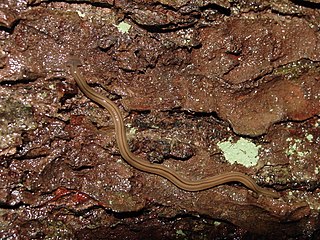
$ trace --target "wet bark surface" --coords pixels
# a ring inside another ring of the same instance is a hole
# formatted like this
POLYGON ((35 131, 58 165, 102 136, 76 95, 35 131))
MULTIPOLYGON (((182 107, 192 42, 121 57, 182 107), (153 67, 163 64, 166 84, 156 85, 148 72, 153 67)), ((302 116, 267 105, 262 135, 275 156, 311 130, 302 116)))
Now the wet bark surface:
POLYGON ((202 1, 138 1, 89 0, 85 1, 1 0, 0 8, 0 239, 262 239, 316 239, 320 231, 320 171, 319 165, 320 123, 320 79, 319 75, 320 47, 320 3, 316 1, 226 1, 222 0, 202 1), (139 171, 129 165, 122 159, 115 140, 114 124, 107 111, 91 101, 79 90, 66 64, 70 54, 82 60, 80 72, 93 89, 114 102, 120 109, 125 121, 130 149, 143 160, 163 165, 175 170, 185 179, 196 180, 226 172, 239 171, 251 176, 259 185, 280 192, 281 198, 275 199, 254 193, 239 183, 228 183, 205 191, 191 192, 181 190, 164 178, 139 171), (238 142, 245 142, 258 151, 250 163, 240 162, 240 153, 249 158, 250 149, 240 148, 234 161, 228 157, 238 142))

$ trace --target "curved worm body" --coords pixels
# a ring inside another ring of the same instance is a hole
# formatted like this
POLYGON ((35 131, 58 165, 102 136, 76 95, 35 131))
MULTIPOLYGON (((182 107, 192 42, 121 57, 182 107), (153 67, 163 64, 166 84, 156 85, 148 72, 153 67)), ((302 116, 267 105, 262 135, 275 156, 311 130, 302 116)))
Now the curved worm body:
POLYGON ((105 108, 110 114, 115 125, 116 139, 117 144, 122 157, 128 164, 137 169, 145 172, 158 175, 168 180, 175 185, 180 188, 187 191, 199 191, 208 189, 223 184, 231 182, 239 182, 241 183, 256 193, 266 195, 275 198, 279 198, 281 196, 276 192, 265 189, 257 185, 253 179, 246 175, 240 172, 229 172, 196 181, 189 181, 183 178, 176 172, 164 166, 148 162, 141 159, 132 153, 129 148, 125 130, 124 122, 119 109, 112 101, 94 91, 85 81, 80 74, 78 68, 81 64, 81 61, 75 57, 70 57, 67 63, 70 67, 71 73, 81 91, 90 99, 105 108))

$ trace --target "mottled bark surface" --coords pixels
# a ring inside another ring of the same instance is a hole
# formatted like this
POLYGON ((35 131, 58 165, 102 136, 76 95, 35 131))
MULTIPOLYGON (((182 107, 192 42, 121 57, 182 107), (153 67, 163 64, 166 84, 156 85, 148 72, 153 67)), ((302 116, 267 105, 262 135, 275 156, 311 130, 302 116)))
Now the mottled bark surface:
POLYGON ((274 239, 316 239, 320 231, 320 147, 320 43, 320 5, 317 1, 273 0, 231 1, 217 0, 197 1, 89 0, 85 1, 1 0, 0 5, 0 239, 253 239, 257 238, 274 239), (134 169, 122 159, 115 141, 114 125, 107 111, 94 103, 80 92, 65 63, 70 55, 78 56, 84 64, 79 71, 94 90, 116 102, 124 117, 131 150, 142 159, 174 169, 186 179, 195 180, 231 171, 240 171, 252 177, 261 186, 278 191, 282 196, 278 199, 256 194, 239 183, 229 183, 205 191, 195 192, 183 191, 163 178, 134 169), (240 142, 247 143, 247 147, 238 147, 235 160, 229 157, 240 142), (239 159, 248 158, 252 149, 258 151, 248 163, 239 159))

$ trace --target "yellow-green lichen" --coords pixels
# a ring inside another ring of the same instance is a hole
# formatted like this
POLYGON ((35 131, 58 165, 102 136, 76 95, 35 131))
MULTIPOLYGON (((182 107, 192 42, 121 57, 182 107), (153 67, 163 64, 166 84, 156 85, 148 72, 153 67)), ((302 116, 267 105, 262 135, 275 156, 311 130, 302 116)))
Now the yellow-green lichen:
POLYGON ((231 138, 230 138, 226 141, 218 143, 218 146, 222 151, 226 160, 232 164, 236 163, 241 164, 247 167, 250 167, 256 165, 259 159, 258 155, 259 149, 262 146, 259 146, 253 143, 253 142, 243 138, 240 138, 237 142, 233 143, 231 138))
POLYGON ((314 69, 315 67, 312 62, 305 60, 298 60, 300 61, 293 62, 286 65, 284 65, 276 69, 275 68, 274 74, 277 75, 286 75, 288 79, 296 80, 297 79, 305 72, 303 71, 309 70, 313 68, 314 69))

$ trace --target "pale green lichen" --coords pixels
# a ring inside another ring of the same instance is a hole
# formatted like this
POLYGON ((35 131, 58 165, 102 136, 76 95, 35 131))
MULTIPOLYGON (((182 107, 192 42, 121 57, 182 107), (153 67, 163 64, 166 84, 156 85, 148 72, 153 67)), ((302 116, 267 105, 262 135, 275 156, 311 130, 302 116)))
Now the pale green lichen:
POLYGON ((176 230, 176 235, 182 236, 186 236, 186 234, 180 229, 178 230, 176 230))
POLYGON ((28 130, 35 129, 37 125, 36 124, 33 118, 32 111, 32 107, 25 103, 12 99, 8 96, 7 98, 5 97, 0 98, 0 151, 9 148, 10 146, 14 147, 19 140, 22 131, 26 131, 28 130))
POLYGON ((218 227, 217 226, 221 225, 221 222, 219 221, 214 221, 213 225, 214 223, 214 226, 218 227))
MULTIPOLYGON (((302 140, 300 139, 294 139, 290 137, 285 140, 290 143, 289 144, 288 147, 285 152, 287 156, 291 156, 306 157, 311 152, 308 150, 304 149, 305 147, 302 140)), ((312 138, 310 136, 309 138, 310 140, 308 140, 308 136, 306 138, 309 142, 310 141, 312 141, 313 137, 311 134, 312 138)))
POLYGON ((314 137, 313 136, 312 134, 308 134, 307 133, 306 138, 309 142, 312 142, 314 137))
POLYGON ((122 21, 122 23, 121 21, 118 25, 114 25, 116 28, 117 26, 118 31, 122 33, 128 33, 131 27, 132 26, 127 23, 122 21))
POLYGON ((126 124, 127 133, 127 137, 129 141, 135 138, 136 134, 138 129, 134 127, 130 124, 126 124))
POLYGON ((241 164, 247 167, 250 167, 256 165, 259 159, 258 155, 260 146, 257 145, 253 143, 253 142, 243 138, 240 138, 237 142, 233 143, 231 138, 230 138, 226 141, 218 143, 218 146, 223 152, 225 159, 232 164, 236 163, 241 164))

